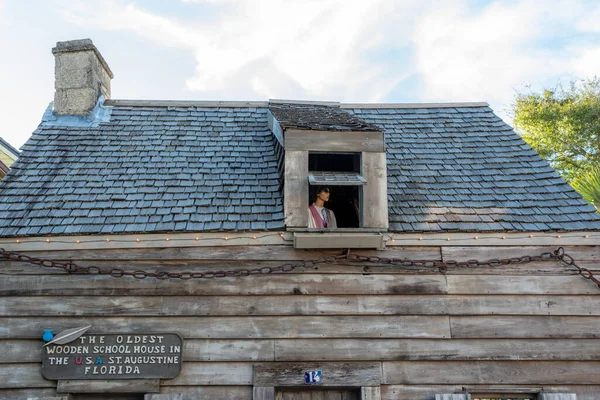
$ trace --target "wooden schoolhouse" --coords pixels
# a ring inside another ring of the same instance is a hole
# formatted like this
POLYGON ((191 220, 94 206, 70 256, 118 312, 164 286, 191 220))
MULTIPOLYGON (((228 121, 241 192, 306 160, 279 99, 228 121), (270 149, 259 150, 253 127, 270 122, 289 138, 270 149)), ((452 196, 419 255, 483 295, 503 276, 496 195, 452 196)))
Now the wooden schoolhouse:
POLYGON ((499 399, 600 400, 600 289, 597 282, 600 252, 600 216, 485 103, 395 104, 353 104, 280 100, 254 102, 119 100, 111 98, 112 71, 90 39, 57 43, 55 97, 0 188, 0 399, 288 400, 292 399, 433 400, 499 399), (329 188, 327 207, 336 217, 337 227, 308 229, 309 209, 320 186, 329 188))

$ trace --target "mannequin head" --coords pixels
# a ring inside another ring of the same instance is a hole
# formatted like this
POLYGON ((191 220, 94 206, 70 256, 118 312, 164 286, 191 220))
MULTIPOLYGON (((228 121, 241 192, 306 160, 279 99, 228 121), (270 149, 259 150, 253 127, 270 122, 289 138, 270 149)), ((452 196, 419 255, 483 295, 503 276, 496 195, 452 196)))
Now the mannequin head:
POLYGON ((323 207, 326 202, 329 201, 330 196, 330 192, 329 187, 325 186, 319 186, 317 190, 317 194, 316 197, 315 202, 314 202, 316 206, 323 207))

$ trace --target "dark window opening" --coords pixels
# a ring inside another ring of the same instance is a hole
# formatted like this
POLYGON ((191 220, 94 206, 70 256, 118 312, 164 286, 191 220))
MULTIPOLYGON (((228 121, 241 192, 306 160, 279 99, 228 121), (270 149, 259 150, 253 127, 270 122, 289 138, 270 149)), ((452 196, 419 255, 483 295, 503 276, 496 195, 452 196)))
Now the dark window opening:
MULTIPOLYGON (((330 190, 330 200, 324 205, 334 213, 337 223, 337 228, 356 228, 360 227, 360 204, 359 200, 361 187, 357 186, 328 186, 330 190)), ((317 193, 318 186, 312 185, 309 191, 309 205, 314 203, 317 193)))
POLYGON ((309 155, 309 162, 308 166, 309 171, 321 171, 344 172, 351 172, 360 173, 360 153, 311 153, 309 155))
POLYGON ((364 178, 362 183, 357 181, 353 176, 360 176, 361 170, 361 153, 325 153, 311 152, 309 155, 309 172, 324 172, 335 173, 326 177, 318 176, 326 181, 317 183, 311 183, 309 194, 309 205, 314 203, 317 195, 317 190, 319 186, 327 186, 330 190, 330 199, 324 206, 329 209, 334 213, 337 223, 337 228, 359 228, 361 225, 361 208, 362 186, 358 186, 364 182, 364 178), (339 175, 339 173, 350 173, 350 175, 339 175))

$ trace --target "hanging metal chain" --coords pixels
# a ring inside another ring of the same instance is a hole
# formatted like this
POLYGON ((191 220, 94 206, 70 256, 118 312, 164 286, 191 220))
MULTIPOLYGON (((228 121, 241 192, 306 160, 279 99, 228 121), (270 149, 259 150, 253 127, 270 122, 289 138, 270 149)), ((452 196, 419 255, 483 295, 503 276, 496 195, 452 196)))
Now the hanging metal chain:
POLYGON ((583 278, 590 280, 596 284, 600 289, 600 280, 597 279, 589 269, 582 267, 576 264, 574 260, 570 255, 566 254, 563 247, 559 247, 558 249, 554 251, 554 256, 560 260, 567 265, 575 267, 583 278))
POLYGON ((46 259, 41 259, 14 252, 9 252, 0 247, 0 258, 13 261, 25 262, 47 268, 58 268, 72 274, 99 275, 108 275, 114 277, 130 276, 137 279, 152 278, 161 279, 179 279, 183 280, 196 279, 207 279, 231 277, 241 277, 253 275, 262 275, 280 272, 290 272, 299 268, 316 270, 320 264, 332 264, 342 260, 353 262, 361 262, 430 269, 435 269, 444 274, 451 268, 463 268, 496 267, 513 264, 521 264, 559 260, 569 266, 575 267, 581 276, 593 282, 600 288, 600 282, 589 269, 578 266, 570 255, 566 254, 562 246, 553 252, 545 252, 535 256, 526 255, 519 257, 485 260, 487 261, 471 260, 463 261, 413 260, 372 256, 363 256, 351 254, 348 249, 343 255, 331 256, 318 260, 306 260, 295 263, 289 263, 273 267, 267 267, 224 271, 192 272, 170 272, 166 271, 150 272, 141 270, 129 271, 117 268, 107 269, 95 266, 80 266, 71 262, 58 262, 46 259))

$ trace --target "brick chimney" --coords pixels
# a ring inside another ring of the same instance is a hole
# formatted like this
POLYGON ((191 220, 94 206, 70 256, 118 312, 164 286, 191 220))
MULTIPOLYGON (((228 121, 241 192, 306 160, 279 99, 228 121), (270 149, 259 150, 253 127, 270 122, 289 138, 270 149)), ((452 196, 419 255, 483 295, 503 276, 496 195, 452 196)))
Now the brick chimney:
POLYGON ((112 73, 105 60, 90 39, 59 42, 52 51, 55 57, 55 83, 54 114, 64 115, 87 114, 94 108, 100 95, 104 95, 106 99, 110 98, 112 73))

